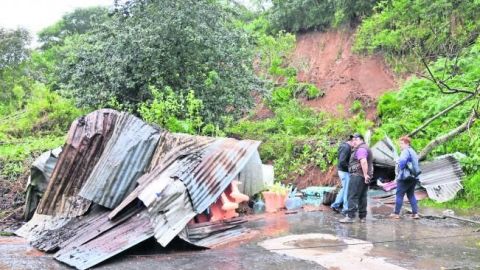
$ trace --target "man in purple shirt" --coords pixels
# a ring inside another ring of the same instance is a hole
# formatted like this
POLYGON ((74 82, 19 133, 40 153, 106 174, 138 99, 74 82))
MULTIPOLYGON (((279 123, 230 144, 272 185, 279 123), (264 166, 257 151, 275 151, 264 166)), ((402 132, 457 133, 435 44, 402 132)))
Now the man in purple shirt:
POLYGON ((353 135, 353 146, 354 148, 351 155, 348 168, 350 175, 348 194, 348 204, 347 217, 339 221, 342 223, 353 223, 357 212, 359 213, 360 222, 365 222, 367 213, 367 197, 368 185, 373 175, 373 158, 372 153, 367 144, 365 143, 362 135, 357 133, 353 135))

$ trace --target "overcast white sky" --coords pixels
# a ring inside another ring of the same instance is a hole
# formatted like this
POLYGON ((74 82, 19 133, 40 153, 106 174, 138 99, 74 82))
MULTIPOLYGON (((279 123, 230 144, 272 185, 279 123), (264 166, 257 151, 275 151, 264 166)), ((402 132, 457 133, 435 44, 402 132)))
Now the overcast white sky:
POLYGON ((36 37, 36 33, 59 20, 65 13, 72 11, 76 8, 80 7, 99 6, 108 6, 113 5, 113 0, 0 0, 0 26, 6 28, 15 28, 19 26, 23 27, 29 30, 34 38, 36 37))

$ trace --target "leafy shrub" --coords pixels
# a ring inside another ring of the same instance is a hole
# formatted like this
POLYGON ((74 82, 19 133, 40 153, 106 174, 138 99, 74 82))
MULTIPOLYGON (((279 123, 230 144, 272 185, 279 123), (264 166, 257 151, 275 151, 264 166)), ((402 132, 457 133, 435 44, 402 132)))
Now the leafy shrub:
POLYGON ((65 94, 72 96, 82 105, 98 107, 104 105, 114 98, 135 111, 138 104, 152 98, 148 86, 154 86, 158 89, 169 87, 177 94, 187 95, 192 89, 205 106, 201 116, 207 121, 219 124, 223 116, 231 115, 237 118, 243 115, 253 104, 252 91, 262 92, 262 86, 254 74, 252 68, 253 56, 249 36, 244 30, 236 27, 233 15, 225 10, 217 1, 199 0, 175 1, 139 1, 128 1, 123 5, 117 6, 117 11, 105 23, 82 35, 68 36, 61 52, 61 61, 56 71, 59 84, 65 94))
POLYGON ((179 132, 192 134, 196 134, 200 133, 203 122, 201 112, 203 109, 203 105, 202 101, 196 98, 194 92, 191 91, 184 97, 182 93, 176 95, 171 88, 167 87, 162 91, 160 91, 154 87, 149 87, 152 93, 153 99, 150 101, 140 104, 139 109, 140 114, 143 119, 148 122, 157 124, 172 132, 179 132))
POLYGON ((380 52, 384 53, 390 58, 408 58, 403 63, 413 62, 418 65, 419 57, 414 54, 414 50, 428 57, 444 56, 456 53, 472 43, 478 35, 480 30, 480 22, 477 17, 480 12, 480 2, 471 0, 463 1, 453 1, 443 0, 439 1, 417 0, 398 0, 394 1, 381 1, 375 8, 375 13, 369 18, 364 20, 357 32, 354 49, 358 51, 371 53, 380 52))
POLYGON ((355 23, 371 13, 373 7, 377 1, 375 0, 340 0, 328 1, 306 0, 302 1, 294 0, 273 0, 273 6, 269 11, 269 18, 271 22, 271 27, 273 31, 285 30, 289 32, 294 32, 310 30, 324 30, 331 26, 338 26, 345 23, 355 23))

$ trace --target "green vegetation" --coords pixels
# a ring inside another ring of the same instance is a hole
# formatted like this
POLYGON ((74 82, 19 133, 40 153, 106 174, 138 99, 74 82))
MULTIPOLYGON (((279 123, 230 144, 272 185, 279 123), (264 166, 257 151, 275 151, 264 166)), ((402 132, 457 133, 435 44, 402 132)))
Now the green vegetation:
MULTIPOLYGON (((434 83, 426 79, 412 78, 406 82, 400 91, 387 93, 379 99, 378 111, 381 121, 381 126, 375 133, 374 139, 378 140, 386 134, 392 137, 397 138, 412 131, 426 120, 466 96, 462 93, 450 94, 441 93, 434 83)), ((431 156, 460 152, 468 156, 461 161, 467 177, 465 183, 465 192, 453 202, 449 202, 447 206, 480 206, 480 171, 480 125, 476 122, 468 130, 449 141, 434 149, 431 156)), ((432 64, 432 70, 437 78, 444 80, 453 88, 462 89, 476 89, 480 75, 480 39, 473 46, 464 50, 462 56, 457 60, 440 59, 432 64)), ((421 149, 434 138, 451 130, 465 122, 478 99, 478 97, 457 107, 444 116, 435 120, 414 137, 413 145, 415 149, 421 149)))
POLYGON ((117 11, 107 21, 84 34, 68 36, 65 40, 65 45, 59 50, 58 67, 55 72, 59 88, 65 95, 73 97, 81 106, 100 107, 104 106, 113 99, 134 112, 138 109, 137 105, 152 98, 150 86, 160 90, 170 89, 178 95, 186 96, 192 90, 204 105, 201 115, 206 120, 220 125, 223 116, 231 115, 237 118, 253 106, 252 92, 262 92, 262 86, 254 75, 251 63, 253 59, 249 38, 245 31, 235 26, 234 15, 216 1, 198 0, 176 1, 160 0, 162 1, 130 1, 117 7, 117 11))
POLYGON ((378 1, 374 0, 339 0, 329 1, 307 0, 303 1, 293 0, 273 0, 273 7, 268 12, 271 23, 271 29, 274 31, 285 30, 290 32, 294 32, 310 30, 324 30, 333 26, 338 26, 346 23, 351 24, 356 24, 364 17, 370 14, 374 5, 378 1))
POLYGON ((442 56, 448 56, 456 53, 473 43, 480 32, 480 22, 477 17, 480 12, 480 2, 475 0, 457 1, 442 0, 438 1, 418 0, 396 0, 394 1, 382 1, 374 8, 375 12, 372 16, 363 21, 357 32, 355 46, 356 51, 372 53, 381 52, 389 59, 392 64, 400 70, 408 63, 414 67, 418 66, 420 56, 432 59, 442 56), (397 64, 397 60, 402 62, 397 64))

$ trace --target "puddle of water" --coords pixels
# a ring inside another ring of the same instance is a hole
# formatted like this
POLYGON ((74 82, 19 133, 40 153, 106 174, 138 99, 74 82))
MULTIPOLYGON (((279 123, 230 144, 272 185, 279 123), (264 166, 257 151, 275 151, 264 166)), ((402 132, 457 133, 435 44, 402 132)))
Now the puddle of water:
POLYGON ((372 243, 358 239, 348 238, 339 239, 337 236, 329 234, 304 234, 302 235, 291 235, 264 241, 259 245, 266 249, 276 253, 293 257, 305 260, 313 261, 324 267, 331 269, 345 269, 368 270, 406 270, 405 268, 386 262, 384 258, 378 256, 374 257, 367 255, 374 248, 372 243), (318 245, 329 246, 336 245, 344 243, 343 248, 331 248, 329 253, 322 249, 320 253, 318 245), (318 244, 313 248, 308 248, 307 244, 318 244))

